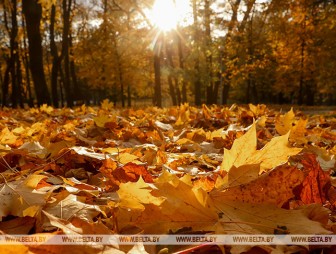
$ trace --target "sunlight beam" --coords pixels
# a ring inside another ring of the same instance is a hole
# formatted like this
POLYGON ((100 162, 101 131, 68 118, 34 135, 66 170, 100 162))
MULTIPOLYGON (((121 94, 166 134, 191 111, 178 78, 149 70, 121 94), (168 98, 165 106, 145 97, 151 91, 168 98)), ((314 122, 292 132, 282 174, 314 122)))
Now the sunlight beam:
POLYGON ((168 31, 176 28, 176 27, 178 23, 178 12, 176 8, 176 6, 173 0, 156 0, 153 6, 151 15, 151 19, 155 26, 159 29, 163 31, 168 31))

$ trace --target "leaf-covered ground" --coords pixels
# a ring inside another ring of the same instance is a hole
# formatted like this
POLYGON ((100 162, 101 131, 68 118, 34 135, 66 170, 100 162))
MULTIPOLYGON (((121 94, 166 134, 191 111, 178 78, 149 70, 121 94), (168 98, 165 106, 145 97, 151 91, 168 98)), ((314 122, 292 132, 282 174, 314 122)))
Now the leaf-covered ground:
MULTIPOLYGON (((142 109, 115 109, 107 100, 98 109, 84 106, 74 109, 55 109, 46 106, 27 110, 3 109, 0 113, 0 219, 0 232, 5 235, 22 234, 174 234, 332 234, 336 232, 335 216, 336 198, 335 160, 336 148, 336 112, 328 112, 322 115, 306 115, 294 109, 287 112, 272 111, 264 105, 241 107, 234 105, 230 108, 216 106, 197 108, 186 105, 163 109, 150 107, 142 109)), ((3 251, 19 253, 97 253, 156 253, 162 246, 71 246, 70 251, 66 246, 22 245, 0 247, 3 251)), ((308 246, 219 246, 216 253, 306 253, 314 249, 308 246)), ((166 253, 176 252, 186 247, 165 246, 166 253)), ((334 246, 323 249, 324 253, 332 253, 334 246)))

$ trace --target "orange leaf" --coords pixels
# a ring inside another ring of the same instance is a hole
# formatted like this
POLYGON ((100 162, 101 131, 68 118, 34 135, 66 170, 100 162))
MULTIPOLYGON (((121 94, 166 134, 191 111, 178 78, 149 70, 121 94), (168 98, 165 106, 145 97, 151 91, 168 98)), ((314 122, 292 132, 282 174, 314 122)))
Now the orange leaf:
POLYGON ((133 182, 137 182, 139 179, 141 175, 145 182, 152 183, 153 179, 149 172, 147 170, 145 166, 139 165, 136 164, 131 162, 126 164, 122 167, 117 167, 117 163, 111 159, 106 159, 108 160, 104 160, 102 167, 100 168, 100 172, 106 177, 110 180, 107 183, 108 186, 110 190, 116 190, 120 184, 120 183, 133 182))
POLYGON ((323 204, 326 200, 326 196, 331 184, 330 181, 330 177, 329 173, 322 170, 316 158, 316 154, 304 154, 304 158, 301 162, 304 168, 304 172, 306 173, 306 177, 302 185, 302 189, 300 193, 300 199, 306 204, 316 203, 323 204))

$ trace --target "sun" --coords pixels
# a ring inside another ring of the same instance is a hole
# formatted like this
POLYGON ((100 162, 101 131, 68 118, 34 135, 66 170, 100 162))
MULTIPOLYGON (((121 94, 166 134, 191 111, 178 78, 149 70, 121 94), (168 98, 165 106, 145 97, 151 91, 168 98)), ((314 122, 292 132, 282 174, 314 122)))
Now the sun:
POLYGON ((183 22, 187 15, 190 11, 189 0, 155 0, 154 4, 151 11, 150 18, 151 22, 159 29, 163 31, 169 31, 176 28, 179 23, 183 22))

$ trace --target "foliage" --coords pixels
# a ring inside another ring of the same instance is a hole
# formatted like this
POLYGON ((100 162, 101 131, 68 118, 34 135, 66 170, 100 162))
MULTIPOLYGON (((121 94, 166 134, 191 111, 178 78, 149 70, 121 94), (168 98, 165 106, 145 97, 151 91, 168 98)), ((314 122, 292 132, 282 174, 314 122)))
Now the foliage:
MULTIPOLYGON (((104 0, 76 1, 53 1, 37 1, 42 7, 42 20, 34 25, 34 29, 41 31, 44 56, 43 63, 48 91, 43 87, 44 94, 50 91, 54 106, 71 105, 76 101, 97 104, 107 97, 115 104, 127 105, 151 102, 157 100, 160 95, 154 96, 156 84, 159 79, 163 101, 162 105, 179 105, 186 102, 197 105, 234 102, 255 103, 262 102, 266 103, 331 104, 335 102, 335 44, 335 4, 331 1, 246 1, 235 1, 223 2, 212 0, 190 0, 189 16, 185 22, 181 21, 176 30, 165 32, 162 41, 157 30, 147 14, 155 1, 108 1, 104 0), (154 58, 156 52, 162 52, 157 60, 161 67, 156 74, 153 66, 154 58)), ((29 62, 37 59, 37 54, 29 55, 28 27, 22 12, 22 0, 2 1, 0 16, 1 77, 2 105, 24 106, 26 104, 33 105, 34 101, 39 104, 47 98, 43 98, 39 82, 44 73, 29 70, 29 62)))
MULTIPOLYGON (((272 234, 276 232, 286 234, 316 234, 335 233, 335 160, 335 112, 323 115, 308 115, 293 109, 285 114, 268 108, 264 105, 249 105, 248 109, 234 105, 230 108, 216 106, 197 108, 185 105, 163 109, 150 107, 143 109, 115 109, 112 104, 105 100, 99 108, 83 106, 73 110, 68 108, 56 109, 46 105, 24 111, 20 110, 5 109, 0 112, 1 172, 1 189, 0 224, 2 234, 43 234, 51 237, 57 234, 167 234, 177 232, 189 233, 218 234, 272 234)), ((27 246, 23 243, 17 253, 52 251, 57 247, 43 245, 27 246)), ((108 248, 116 253, 130 251, 124 246, 115 247, 107 246, 85 247, 88 253, 103 253, 108 248)), ((57 246, 67 252, 80 247, 57 246)), ((269 252, 279 250, 277 246, 267 246, 269 252)), ((224 246, 234 254, 238 247, 224 246)), ((178 251, 178 246, 171 246, 169 251, 178 251)), ((152 252, 149 246, 145 246, 145 251, 152 252)))

